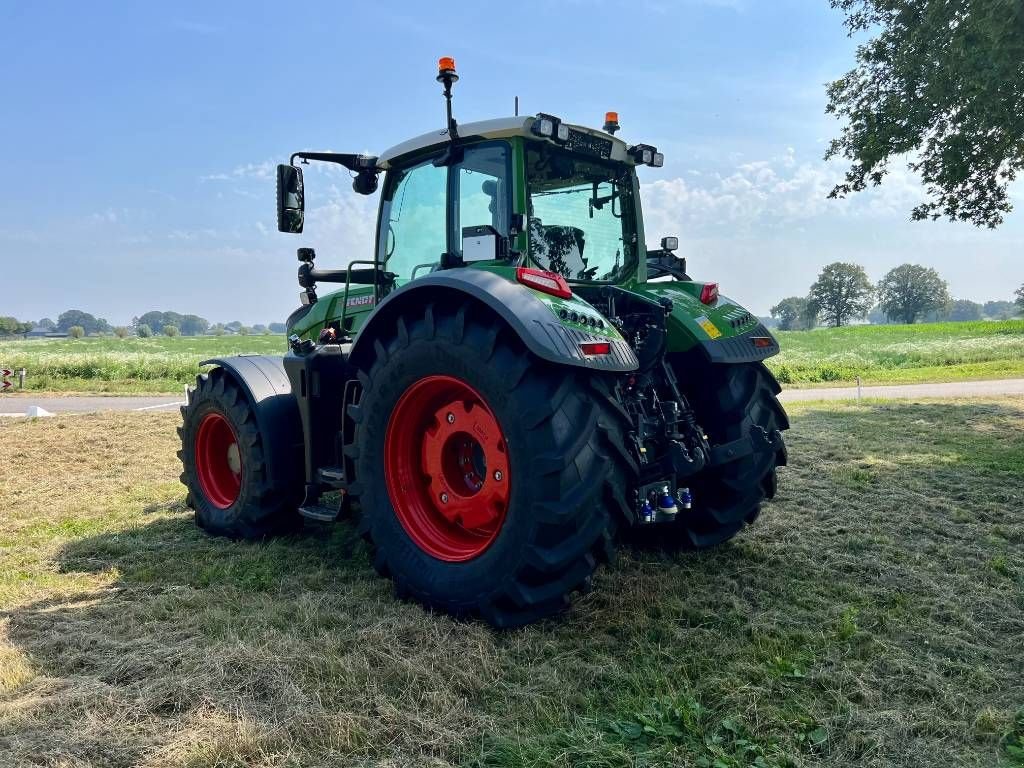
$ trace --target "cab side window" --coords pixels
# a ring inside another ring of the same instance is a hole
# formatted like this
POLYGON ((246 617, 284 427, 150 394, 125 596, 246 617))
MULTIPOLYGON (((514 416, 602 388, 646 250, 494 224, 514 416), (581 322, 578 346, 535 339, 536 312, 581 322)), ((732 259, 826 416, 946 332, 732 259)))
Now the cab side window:
POLYGON ((397 184, 391 185, 391 198, 385 199, 382 214, 380 240, 383 245, 385 269, 397 274, 400 279, 412 279, 414 270, 417 276, 423 275, 440 262, 441 255, 447 250, 446 229, 447 168, 433 165, 432 159, 399 172, 401 176, 397 184))
POLYGON ((462 161, 453 166, 452 172, 453 192, 458 203, 453 213, 453 243, 461 249, 463 228, 484 225, 492 226, 503 238, 509 235, 510 202, 509 179, 509 146, 503 143, 466 148, 462 161))

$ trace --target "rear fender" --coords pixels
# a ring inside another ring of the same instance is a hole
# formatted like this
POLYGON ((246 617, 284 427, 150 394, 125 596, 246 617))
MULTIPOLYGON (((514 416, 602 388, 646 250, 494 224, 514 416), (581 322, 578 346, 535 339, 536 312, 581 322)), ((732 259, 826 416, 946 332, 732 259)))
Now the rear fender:
POLYGON ((673 307, 668 319, 669 338, 667 352, 681 353, 699 350, 703 357, 710 363, 744 363, 761 361, 780 352, 777 341, 763 324, 747 310, 727 297, 721 296, 710 305, 703 304, 699 298, 703 282, 670 281, 643 284, 628 289, 650 299, 670 299, 673 307))
POLYGON ((302 484, 304 447, 300 414, 285 371, 282 357, 246 355, 203 360, 200 365, 218 365, 244 392, 252 406, 263 445, 267 476, 273 486, 279 489, 302 484))
POLYGON ((458 308, 469 304, 484 308, 505 322, 517 335, 529 351, 539 358, 557 364, 613 372, 635 371, 638 364, 634 351, 605 318, 603 329, 585 330, 559 318, 559 310, 569 304, 598 319, 600 314, 582 299, 556 300, 514 281, 514 269, 494 270, 458 268, 435 272, 416 279, 388 295, 367 320, 356 338, 351 354, 352 362, 364 366, 374 356, 374 339, 393 334, 397 317, 405 315, 423 316, 426 306, 433 304, 435 309, 458 308), (581 353, 580 345, 587 342, 608 342, 612 351, 607 355, 588 356, 581 353))

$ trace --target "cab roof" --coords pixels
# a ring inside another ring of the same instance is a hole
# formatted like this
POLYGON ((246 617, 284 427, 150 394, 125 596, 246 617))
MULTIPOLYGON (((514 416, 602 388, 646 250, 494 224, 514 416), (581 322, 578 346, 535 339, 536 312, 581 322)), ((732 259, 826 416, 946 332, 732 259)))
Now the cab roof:
MULTIPOLYGON (((502 118, 459 124, 458 131, 460 138, 496 139, 519 136, 540 140, 531 130, 536 116, 519 116, 502 118)), ((386 170, 393 161, 407 155, 434 147, 441 147, 448 142, 448 130, 440 129, 413 138, 392 147, 381 154, 377 160, 377 167, 386 170)), ((626 154, 628 145, 622 140, 602 131, 586 127, 566 123, 573 129, 612 141, 611 161, 636 162, 626 154)))

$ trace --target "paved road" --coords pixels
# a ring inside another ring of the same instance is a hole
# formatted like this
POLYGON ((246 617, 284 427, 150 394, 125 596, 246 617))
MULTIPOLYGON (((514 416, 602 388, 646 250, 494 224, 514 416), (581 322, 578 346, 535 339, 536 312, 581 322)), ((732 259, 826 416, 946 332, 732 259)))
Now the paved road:
MULTIPOLYGON (((34 405, 53 413, 76 413, 108 411, 174 412, 182 402, 183 396, 154 397, 150 396, 50 396, 0 395, 0 416, 23 416, 27 408, 34 405)), ((1024 395, 1024 379, 1001 380, 882 386, 863 386, 861 393, 864 398, 898 399, 929 398, 976 397, 1010 394, 1024 395)), ((791 389, 782 391, 781 399, 785 402, 820 400, 851 400, 857 397, 857 387, 839 387, 837 388, 791 389)))
MULTIPOLYGON (((893 399, 979 397, 998 395, 1024 395, 1024 379, 971 381, 902 385, 867 386, 861 387, 861 397, 868 398, 893 399)), ((781 398, 784 402, 816 400, 842 400, 857 399, 857 387, 839 387, 837 388, 790 389, 782 391, 781 398)))
POLYGON ((29 406, 38 406, 52 413, 83 413, 113 410, 118 411, 175 411, 183 402, 184 393, 180 395, 160 397, 150 396, 65 396, 0 395, 0 415, 24 415, 29 406))

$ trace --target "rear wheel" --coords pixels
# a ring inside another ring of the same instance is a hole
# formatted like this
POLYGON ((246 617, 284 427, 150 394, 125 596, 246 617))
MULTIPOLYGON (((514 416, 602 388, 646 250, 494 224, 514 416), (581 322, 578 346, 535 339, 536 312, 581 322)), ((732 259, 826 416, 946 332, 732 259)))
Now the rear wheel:
POLYGON ((188 503, 194 510, 197 524, 210 533, 234 538, 257 539, 295 529, 300 523, 294 489, 275 489, 269 483, 265 468, 263 438, 259 431, 251 403, 232 378, 218 367, 207 374, 200 375, 186 405, 181 408, 184 423, 177 429, 183 445, 178 453, 183 465, 181 479, 188 489, 188 503))
POLYGON ((566 605, 572 592, 586 589, 597 563, 612 554, 613 520, 607 502, 622 483, 622 471, 606 452, 607 432, 617 428, 591 387, 592 373, 547 365, 528 355, 512 332, 493 319, 468 317, 465 310, 443 314, 428 307, 423 314, 398 318, 393 335, 376 343, 376 358, 360 373, 365 393, 351 412, 355 421, 355 488, 361 512, 361 531, 373 546, 375 568, 392 578, 398 593, 449 613, 480 615, 496 626, 516 626, 556 612, 566 605))
MULTIPOLYGON (((697 421, 708 435, 712 445, 730 442, 749 435, 752 429, 760 427, 769 435, 789 428, 788 419, 777 397, 781 389, 774 377, 762 363, 687 366, 676 360, 674 366, 680 385, 696 414, 697 421)), ((693 496, 693 509, 680 515, 671 528, 670 542, 697 548, 714 546, 731 538, 758 516, 762 502, 773 497, 776 490, 776 468, 786 464, 785 447, 775 451, 758 452, 708 470, 689 480, 693 496)))

